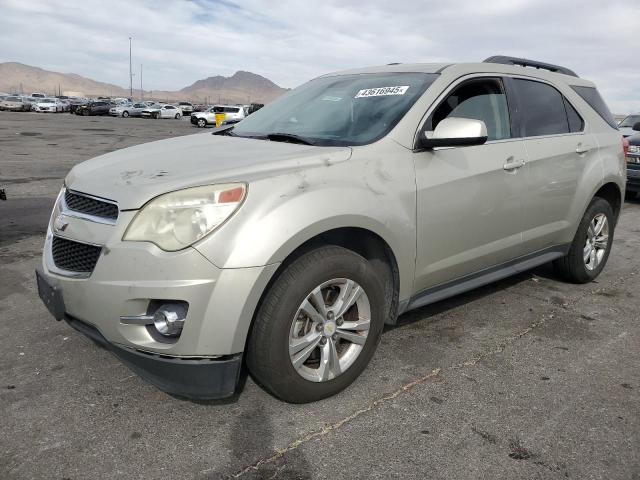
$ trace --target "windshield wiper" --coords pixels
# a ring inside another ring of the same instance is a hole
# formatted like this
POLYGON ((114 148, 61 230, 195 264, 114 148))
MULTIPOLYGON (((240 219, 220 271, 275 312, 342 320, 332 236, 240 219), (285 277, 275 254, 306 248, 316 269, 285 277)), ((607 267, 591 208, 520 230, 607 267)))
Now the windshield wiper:
POLYGON ((272 141, 282 141, 292 143, 298 143, 308 145, 314 145, 316 143, 304 137, 299 136, 294 134, 286 133, 272 133, 265 136, 272 141))
POLYGON ((226 125, 218 127, 217 127, 213 130, 212 135, 233 135, 231 131, 232 131, 235 125, 231 124, 230 125, 226 125))

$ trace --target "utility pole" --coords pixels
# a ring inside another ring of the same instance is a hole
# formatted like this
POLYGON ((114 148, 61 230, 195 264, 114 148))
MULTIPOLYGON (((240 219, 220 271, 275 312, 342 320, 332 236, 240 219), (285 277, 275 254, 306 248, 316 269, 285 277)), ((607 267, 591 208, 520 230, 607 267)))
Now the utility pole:
POLYGON ((142 72, 142 63, 140 66, 140 91, 141 101, 144 97, 143 89, 142 72))
POLYGON ((132 60, 132 37, 129 37, 129 45, 130 43, 129 56, 130 63, 129 67, 130 85, 130 98, 133 98, 133 85, 132 60))

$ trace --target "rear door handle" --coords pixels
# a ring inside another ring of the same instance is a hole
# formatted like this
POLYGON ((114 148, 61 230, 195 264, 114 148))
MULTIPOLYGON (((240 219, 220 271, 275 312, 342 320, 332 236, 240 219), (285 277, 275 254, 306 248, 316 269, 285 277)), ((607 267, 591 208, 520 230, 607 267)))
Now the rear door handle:
POLYGON ((591 146, 580 144, 582 143, 579 143, 576 148, 575 152, 581 155, 589 152, 592 148, 591 146))
POLYGON ((511 171, 516 170, 524 166, 525 165, 525 161, 523 159, 515 160, 513 158, 509 158, 503 166, 503 169, 507 171, 511 171))

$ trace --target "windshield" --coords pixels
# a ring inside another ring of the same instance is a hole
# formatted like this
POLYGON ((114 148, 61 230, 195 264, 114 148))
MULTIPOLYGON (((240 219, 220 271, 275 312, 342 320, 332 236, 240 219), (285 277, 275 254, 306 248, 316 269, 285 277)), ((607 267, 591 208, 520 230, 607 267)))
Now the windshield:
POLYGON ((39 103, 55 103, 55 101, 50 99, 44 99, 39 103))
POLYGON ((371 143, 383 137, 396 125, 424 91, 437 78, 437 74, 415 73, 378 73, 335 76, 315 79, 295 89, 254 113, 235 126, 232 135, 264 138, 274 134, 282 134, 300 137, 316 145, 362 145, 371 143))
POLYGON ((619 127, 627 127, 632 128, 634 124, 640 122, 640 115, 630 115, 625 118, 619 125, 619 127))

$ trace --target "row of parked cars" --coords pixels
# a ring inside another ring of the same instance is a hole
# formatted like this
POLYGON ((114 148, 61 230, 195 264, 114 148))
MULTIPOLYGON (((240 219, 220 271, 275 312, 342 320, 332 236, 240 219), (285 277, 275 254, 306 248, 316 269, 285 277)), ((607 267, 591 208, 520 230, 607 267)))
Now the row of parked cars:
POLYGON ((95 99, 63 96, 48 97, 42 93, 35 92, 30 95, 6 94, 0 94, 0 110, 15 111, 28 111, 54 113, 69 112, 84 116, 107 115, 125 117, 171 118, 178 119, 185 115, 198 114, 198 119, 192 120, 192 124, 202 127, 215 124, 215 113, 225 112, 226 123, 234 123, 246 117, 249 113, 263 106, 255 104, 244 106, 236 106, 195 104, 184 101, 171 104, 162 102, 148 101, 135 102, 130 99, 122 98, 99 97, 95 99))

